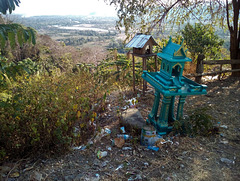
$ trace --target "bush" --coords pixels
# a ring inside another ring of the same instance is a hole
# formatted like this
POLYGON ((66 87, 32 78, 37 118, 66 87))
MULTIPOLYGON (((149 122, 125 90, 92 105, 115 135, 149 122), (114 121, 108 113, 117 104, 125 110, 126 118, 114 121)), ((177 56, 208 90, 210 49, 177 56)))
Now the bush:
POLYGON ((211 134, 212 134, 212 130, 214 130, 213 123, 213 117, 207 113, 208 108, 206 107, 202 108, 198 108, 194 110, 190 111, 189 116, 188 118, 177 120, 175 121, 173 126, 173 130, 175 133, 179 133, 183 135, 194 136, 200 135, 203 136, 207 136, 211 134))
MULTIPOLYGON (((15 62, 11 62, 9 63, 8 59, 0 55, 0 84, 1 88, 0 89, 0 93, 9 88, 9 86, 12 86, 12 83, 17 80, 18 77, 21 76, 27 76, 32 75, 38 71, 38 67, 35 62, 34 62, 29 58, 23 60, 16 63, 15 62)), ((1 95, 0 98, 1 100, 1 95)))
POLYGON ((28 153, 32 153, 39 151, 64 150, 74 143, 79 144, 87 140, 94 132, 93 122, 96 117, 96 114, 91 106, 97 102, 103 106, 105 91, 95 83, 93 76, 84 72, 75 74, 69 73, 63 74, 60 76, 32 76, 18 83, 13 89, 9 91, 10 96, 6 101, 0 100, 0 159, 3 159, 7 157, 14 157, 23 156, 28 153))

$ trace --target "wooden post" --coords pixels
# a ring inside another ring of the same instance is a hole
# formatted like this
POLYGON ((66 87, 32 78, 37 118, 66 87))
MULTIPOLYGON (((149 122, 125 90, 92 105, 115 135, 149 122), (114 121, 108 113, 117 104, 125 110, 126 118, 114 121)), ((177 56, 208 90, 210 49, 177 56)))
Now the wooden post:
POLYGON ((129 50, 127 53, 127 57, 128 61, 130 58, 130 54, 131 54, 129 50))
MULTIPOLYGON (((218 79, 220 82, 221 78, 221 73, 218 75, 218 79)), ((221 64, 220 67, 220 73, 222 70, 222 68, 223 64, 221 64)))
MULTIPOLYGON (((144 79, 143 82, 143 95, 145 95, 145 92, 147 88, 147 83, 144 79)), ((146 63, 146 58, 145 57, 141 58, 143 59, 143 70, 147 70, 146 63)))
POLYGON ((135 61, 133 53, 132 55, 132 59, 133 63, 132 61, 133 65, 133 90, 135 94, 135 61))
POLYGON ((155 71, 156 73, 158 69, 157 65, 158 67, 157 56, 158 55, 154 55, 155 61, 155 71))
MULTIPOLYGON (((202 74, 204 70, 203 61, 203 59, 206 57, 202 54, 199 54, 197 60, 196 70, 196 74, 202 74)), ((195 78, 195 80, 197 83, 201 83, 202 81, 202 76, 197 75, 195 78)))

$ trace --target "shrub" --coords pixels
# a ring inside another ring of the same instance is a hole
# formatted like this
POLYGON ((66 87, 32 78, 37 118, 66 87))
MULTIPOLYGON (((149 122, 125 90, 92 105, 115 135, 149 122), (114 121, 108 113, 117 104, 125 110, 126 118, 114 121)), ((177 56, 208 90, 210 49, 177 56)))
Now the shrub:
POLYGON ((97 102, 104 107, 104 95, 105 91, 95 83, 93 76, 84 72, 75 74, 68 73, 50 77, 48 76, 32 76, 18 83, 9 93, 11 96, 5 101, 0 101, 0 159, 6 158, 6 156, 11 157, 23 156, 28 153, 32 153, 38 151, 64 150, 74 143, 80 144, 93 134, 94 130, 93 122, 96 116, 96 114, 91 106, 97 102))
POLYGON ((177 120, 175 121, 173 126, 173 130, 175 133, 179 133, 184 135, 193 136, 201 135, 202 136, 207 136, 211 134, 213 129, 214 129, 213 124, 213 117, 207 113, 208 108, 206 107, 202 107, 204 108, 198 108, 193 110, 189 112, 189 117, 184 119, 177 120))
MULTIPOLYGON (((29 58, 23 60, 16 63, 15 62, 11 62, 9 63, 8 59, 0 55, 0 83, 1 89, 0 87, 0 92, 9 88, 9 86, 11 86, 14 81, 16 81, 19 76, 25 76, 33 75, 38 69, 38 67, 35 62, 34 62, 29 58)), ((1 100, 1 96, 0 98, 1 100)))

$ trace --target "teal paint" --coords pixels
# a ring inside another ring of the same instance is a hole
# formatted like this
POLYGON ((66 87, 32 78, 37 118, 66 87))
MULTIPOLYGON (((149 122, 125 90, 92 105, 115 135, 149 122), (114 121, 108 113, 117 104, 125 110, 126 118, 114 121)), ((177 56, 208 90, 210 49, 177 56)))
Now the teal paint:
POLYGON ((143 71, 142 78, 145 80, 155 88, 155 98, 151 112, 148 116, 147 122, 153 125, 157 130, 158 134, 162 135, 166 134, 172 130, 172 127, 168 124, 180 119, 183 115, 183 109, 186 97, 192 95, 200 95, 207 94, 206 85, 201 85, 183 76, 182 75, 185 63, 186 62, 193 61, 186 56, 186 51, 184 50, 183 41, 181 45, 173 43, 170 38, 167 45, 163 48, 162 52, 157 54, 162 60, 160 72, 151 72, 143 71), (176 119, 174 113, 175 97, 179 95, 179 100, 177 108, 176 119), (159 107, 161 95, 162 95, 162 103, 160 112, 159 116, 157 115, 159 107))

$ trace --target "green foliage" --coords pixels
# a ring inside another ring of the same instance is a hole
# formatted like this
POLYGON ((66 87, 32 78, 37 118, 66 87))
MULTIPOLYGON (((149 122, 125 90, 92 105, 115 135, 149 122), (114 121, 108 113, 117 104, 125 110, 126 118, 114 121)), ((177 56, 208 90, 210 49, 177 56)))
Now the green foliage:
POLYGON ((94 77, 90 74, 83 71, 80 73, 67 73, 60 76, 43 76, 37 75, 29 77, 25 77, 11 89, 8 92, 11 96, 5 100, 0 100, 0 159, 4 159, 7 156, 11 157, 21 156, 38 151, 42 152, 54 150, 64 150, 74 143, 79 144, 85 142, 94 132, 95 128, 93 124, 97 116, 95 108, 91 105, 97 104, 99 110, 104 105, 106 89, 102 89, 100 85, 96 84, 94 77))
POLYGON ((184 39, 186 42, 188 48, 192 55, 193 60, 196 59, 197 55, 202 54, 204 54, 206 58, 207 57, 213 59, 217 59, 221 57, 221 52, 220 50, 224 42, 224 41, 220 39, 216 34, 215 36, 215 30, 209 25, 204 25, 196 23, 194 27, 188 23, 182 31, 181 30, 184 39))
POLYGON ((14 11, 16 6, 19 6, 20 0, 0 0, 0 12, 4 14, 8 13, 7 12, 8 10, 11 15, 12 11, 14 11))
POLYGON ((210 22, 213 24, 218 24, 225 25, 223 23, 226 19, 225 2, 221 1, 217 1, 209 0, 211 1, 193 0, 183 1, 179 0, 173 1, 164 1, 146 0, 142 1, 130 0, 106 0, 117 7, 118 11, 118 19, 117 26, 120 30, 121 27, 125 27, 125 33, 128 37, 132 34, 139 32, 144 33, 150 33, 154 30, 158 31, 162 31, 164 27, 168 27, 170 26, 174 27, 178 27, 191 20, 206 22, 210 22))
POLYGON ((188 112, 189 116, 190 117, 183 119, 177 120, 175 121, 173 126, 173 130, 175 133, 179 133, 184 135, 193 136, 197 136, 199 135, 204 136, 208 136, 211 134, 214 127, 213 126, 213 117, 207 113, 207 112, 209 108, 205 107, 201 108, 201 107, 196 109, 188 112))
POLYGON ((15 48, 16 44, 17 41, 19 45, 21 47, 22 47, 24 43, 29 43, 36 44, 36 33, 34 29, 29 27, 27 27, 27 28, 19 24, 0 24, 0 43, 1 47, 0 48, 3 49, 6 47, 6 42, 9 41, 10 43, 11 48, 15 48))
MULTIPOLYGON (((37 65, 30 59, 24 59, 24 60, 17 63, 11 62, 9 63, 5 57, 0 56, 0 87, 1 85, 0 91, 6 90, 7 89, 12 86, 12 82, 17 80, 17 77, 20 76, 28 76, 34 74, 37 70, 37 65)), ((1 96, 0 98, 1 100, 1 96)))

